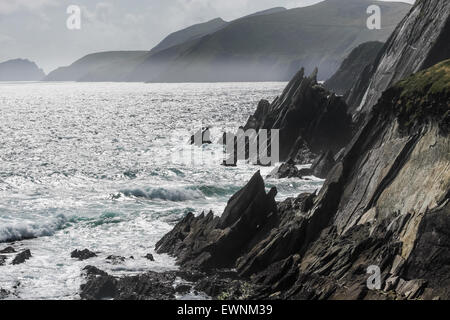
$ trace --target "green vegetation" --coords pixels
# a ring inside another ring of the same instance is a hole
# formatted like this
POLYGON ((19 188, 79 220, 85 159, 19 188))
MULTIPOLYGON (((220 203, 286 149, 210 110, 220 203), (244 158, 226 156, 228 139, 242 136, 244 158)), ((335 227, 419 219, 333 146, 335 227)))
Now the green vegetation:
POLYGON ((450 59, 439 63, 432 67, 423 71, 417 73, 399 82, 395 87, 401 90, 401 98, 415 97, 419 95, 423 98, 429 97, 430 95, 441 94, 446 94, 450 89, 450 59))
POLYGON ((417 73, 399 82, 390 90, 384 95, 390 97, 389 91, 394 94, 395 98, 389 100, 394 103, 394 111, 402 128, 408 130, 418 124, 422 124, 429 120, 437 121, 441 129, 444 133, 448 133, 450 122, 450 59, 417 73))

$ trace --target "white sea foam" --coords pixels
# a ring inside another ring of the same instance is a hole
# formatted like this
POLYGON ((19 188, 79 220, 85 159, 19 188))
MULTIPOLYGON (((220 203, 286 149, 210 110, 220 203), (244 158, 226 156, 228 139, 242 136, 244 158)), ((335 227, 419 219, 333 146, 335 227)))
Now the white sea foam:
MULTIPOLYGON (((206 155, 207 166, 170 163, 170 155, 184 147, 189 137, 182 136, 178 144, 168 139, 175 132, 181 132, 199 121, 214 128, 228 127, 232 130, 245 123, 261 98, 272 100, 284 90, 285 83, 161 84, 117 83, 41 83, 27 84, 0 85, 0 140, 2 144, 0 182, 0 241, 34 238, 14 243, 16 250, 30 249, 33 257, 20 265, 11 264, 14 255, 8 255, 8 260, 0 271, 0 287, 13 292, 14 297, 22 299, 76 299, 80 284, 85 281, 80 272, 88 263, 115 275, 133 274, 147 270, 162 271, 175 268, 174 259, 154 252, 155 244, 182 216, 191 211, 196 214, 211 210, 218 215, 222 213, 231 195, 244 186, 254 173, 261 169, 262 174, 268 174, 272 168, 262 168, 246 164, 235 167, 224 167, 206 155), (70 258, 70 251, 85 248, 98 252, 98 257, 81 262, 70 258), (115 266, 107 263, 107 255, 120 255, 128 258, 123 265, 115 266), (142 257, 151 252, 156 257, 153 263, 142 257)), ((320 186, 320 181, 266 180, 267 187, 277 186, 278 190, 277 200, 315 190, 320 186)), ((217 141, 222 133, 212 130, 212 140, 217 141)), ((204 146, 204 151, 211 151, 219 145, 204 146)), ((202 148, 194 148, 195 155, 202 152, 202 148)))
POLYGON ((64 227, 67 221, 66 217, 63 215, 59 215, 55 218, 44 222, 21 222, 0 226, 0 242, 7 242, 46 236, 51 236, 57 231, 64 227))
POLYGON ((198 199, 203 199, 204 196, 202 192, 198 190, 189 189, 185 188, 174 188, 149 188, 144 190, 140 189, 126 189, 119 191, 124 195, 129 197, 131 196, 139 198, 143 198, 151 200, 162 200, 178 202, 182 201, 198 199))

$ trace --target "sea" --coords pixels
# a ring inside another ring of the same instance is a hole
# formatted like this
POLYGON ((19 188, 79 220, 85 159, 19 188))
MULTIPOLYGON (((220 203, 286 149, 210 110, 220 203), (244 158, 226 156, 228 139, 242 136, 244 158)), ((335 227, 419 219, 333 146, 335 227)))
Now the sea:
MULTIPOLYGON (((247 183, 259 169, 265 178, 275 167, 259 167, 249 163, 240 162, 237 167, 222 167, 223 147, 219 141, 223 132, 236 131, 255 110, 259 99, 273 100, 287 85, 283 82, 243 83, 148 84, 142 83, 4 82, 0 84, 0 251, 11 244, 17 251, 31 249, 32 257, 23 264, 11 265, 14 254, 6 254, 6 264, 0 267, 0 288, 12 292, 8 299, 79 299, 78 290, 84 280, 82 269, 87 265, 93 265, 114 275, 133 275, 150 270, 160 272, 177 269, 174 258, 155 253, 155 244, 165 234, 187 213, 192 212, 197 215, 211 210, 217 215, 221 215, 230 197, 247 183), (190 136, 203 127, 210 127, 212 143, 201 146, 189 145, 190 136), (95 252, 98 256, 82 262, 70 257, 72 250, 85 248, 95 252), (111 255, 127 257, 123 263, 113 264, 105 258, 111 255), (147 253, 153 254, 155 262, 144 258, 147 253)), ((277 201, 320 189, 323 180, 310 177, 306 179, 266 179, 266 188, 275 186, 278 190, 277 201)), ((178 299, 207 299, 206 296, 189 294, 178 299)))

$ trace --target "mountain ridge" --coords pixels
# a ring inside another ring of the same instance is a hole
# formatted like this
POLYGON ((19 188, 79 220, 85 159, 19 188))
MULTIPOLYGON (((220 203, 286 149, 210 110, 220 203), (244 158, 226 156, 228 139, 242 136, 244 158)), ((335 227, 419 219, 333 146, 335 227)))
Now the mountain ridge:
POLYGON ((37 64, 27 59, 22 59, 13 59, 5 61, 0 63, 0 81, 39 81, 41 80, 46 76, 43 70, 37 66, 37 64))
MULTIPOLYGON (((312 6, 285 10, 281 8, 274 8, 234 20, 221 26, 213 33, 203 30, 206 35, 191 38, 186 36, 186 41, 167 48, 160 47, 146 54, 145 61, 140 63, 130 72, 116 76, 117 72, 112 72, 113 76, 109 77, 107 81, 180 82, 260 81, 287 81, 303 66, 308 74, 317 66, 319 70, 319 78, 323 79, 331 76, 348 53, 360 43, 372 40, 384 41, 389 37, 394 25, 409 11, 410 5, 396 2, 376 2, 385 13, 384 24, 381 30, 369 31, 366 26, 367 5, 373 1, 347 0, 343 3, 329 0, 312 6)), ((93 71, 87 76, 70 79, 74 81, 87 81, 98 78, 93 71)), ((53 71, 47 79, 58 80, 53 71)), ((116 65, 112 64, 108 67, 113 71, 116 65)))

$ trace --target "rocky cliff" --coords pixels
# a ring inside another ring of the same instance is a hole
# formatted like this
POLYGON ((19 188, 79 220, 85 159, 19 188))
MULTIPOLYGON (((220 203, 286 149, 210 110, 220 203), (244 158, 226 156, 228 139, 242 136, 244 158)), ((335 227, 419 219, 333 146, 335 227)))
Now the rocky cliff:
MULTIPOLYGON (((321 85, 317 83, 317 68, 309 77, 305 76, 302 68, 289 83, 281 95, 274 100, 271 104, 265 100, 260 101, 256 111, 248 120, 243 129, 253 129, 258 132, 262 129, 279 129, 280 160, 285 161, 290 159, 297 163, 310 164, 318 154, 330 151, 335 154, 348 143, 352 135, 352 121, 347 112, 347 106, 342 98, 328 91, 321 85)), ((270 138, 267 143, 270 145, 270 138)), ((237 156, 240 160, 243 157, 237 156)))
POLYGON ((178 257, 181 267, 210 271, 214 268, 236 268, 238 275, 255 287, 252 298, 337 299, 415 299, 450 298, 450 283, 448 279, 450 248, 449 236, 450 158, 449 128, 450 122, 450 59, 400 82, 383 93, 366 122, 348 145, 344 154, 331 171, 319 194, 304 194, 274 205, 274 188, 267 194, 259 173, 236 195, 231 199, 221 218, 210 215, 197 217, 189 215, 157 244, 159 253, 166 252, 178 257), (379 267, 381 287, 377 290, 369 290, 366 284, 368 276, 365 271, 371 266, 379 267))
POLYGON ((325 82, 324 86, 329 90, 339 95, 345 95, 355 84, 359 76, 367 66, 373 64, 384 44, 381 42, 376 41, 372 42, 367 42, 360 45, 353 50, 345 59, 336 73, 329 79, 325 82))
POLYGON ((395 83, 411 74, 429 67, 440 61, 450 58, 450 45, 448 39, 450 32, 450 2, 446 0, 418 0, 408 14, 397 27, 372 65, 366 68, 350 92, 347 101, 353 113, 358 114, 368 114, 384 91, 395 83))

